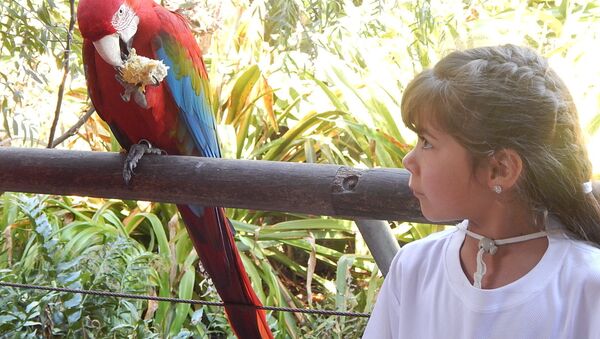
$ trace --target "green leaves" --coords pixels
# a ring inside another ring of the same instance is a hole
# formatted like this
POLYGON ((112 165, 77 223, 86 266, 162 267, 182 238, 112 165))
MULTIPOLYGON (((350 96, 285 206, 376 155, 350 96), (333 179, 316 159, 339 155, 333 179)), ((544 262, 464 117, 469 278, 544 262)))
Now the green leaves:
MULTIPOLYGON (((178 289, 178 297, 181 299, 192 299, 192 295, 194 287, 195 277, 195 272, 192 267, 188 267, 183 276, 180 282, 178 289)), ((176 306, 175 316, 171 325, 170 334, 173 335, 179 333, 184 322, 188 317, 188 313, 191 307, 191 304, 183 304, 181 303, 176 306)))
MULTIPOLYGON (((108 202, 94 213, 81 204, 62 209, 70 200, 61 201, 40 196, 30 196, 22 194, 8 194, 2 198, 2 212, 10 212, 2 220, 12 220, 13 237, 17 240, 13 244, 15 252, 10 270, 6 270, 0 276, 2 280, 33 284, 52 285, 77 289, 95 289, 133 293, 146 293, 151 286, 147 280, 153 269, 151 264, 158 256, 145 252, 140 244, 124 237, 120 214, 115 208, 121 208, 121 203, 108 202), (19 240, 24 236, 26 241, 19 240)), ((119 333, 147 332, 147 324, 140 320, 141 301, 132 302, 124 300, 77 294, 8 289, 2 288, 0 292, 0 302, 6 305, 7 314, 1 327, 2 333, 12 333, 17 336, 38 332, 44 329, 55 336, 94 336, 102 333, 106 334, 117 328, 119 333)), ((6 257, 1 257, 0 266, 6 267, 6 257)))
MULTIPOLYGON (((443 53, 457 48, 506 42, 527 43, 546 55, 576 87, 572 90, 590 134, 597 132, 600 120, 596 115, 599 97, 597 58, 588 48, 597 45, 597 36, 587 34, 600 18, 596 3, 556 2, 471 2, 467 6, 431 5, 429 1, 291 1, 259 0, 220 3, 222 13, 205 55, 211 82, 212 101, 216 114, 224 157, 318 163, 331 163, 361 167, 400 167, 414 136, 401 125, 400 104, 402 92, 414 74, 434 63, 443 53)), ((219 300, 209 279, 202 274, 191 242, 174 206, 84 198, 55 198, 6 193, 0 197, 0 280, 100 289, 164 296, 219 300)), ((244 264, 260 299, 268 305, 370 312, 382 278, 352 222, 295 214, 228 209, 244 264)), ((55 336, 174 337, 232 336, 222 308, 180 305, 0 288, 0 302, 4 306, 0 321, 0 332, 9 336, 34 337, 45 331, 55 336)), ((0 145, 36 145, 46 132, 44 123, 53 109, 46 99, 55 95, 54 73, 62 62, 68 17, 67 1, 5 1, 0 4, 0 66, 0 145)), ((269 323, 278 337, 360 337, 366 320, 268 312, 269 323)), ((68 147, 118 151, 120 147, 104 122, 94 115, 68 147)), ((73 117, 88 106, 80 62, 73 62, 64 111, 73 117)), ((392 227, 397 240, 406 243, 440 230, 441 226, 400 223, 392 227)), ((73 48, 75 60, 81 55, 81 37, 75 32, 73 48)), ((193 12, 192 22, 203 22, 203 15, 193 12)), ((201 31, 203 41, 211 35, 201 31)))
POLYGON ((247 103, 251 92, 260 76, 260 71, 257 65, 251 65, 246 71, 242 72, 233 87, 229 101, 227 118, 225 123, 230 124, 237 120, 243 118, 239 115, 247 109, 247 103))
POLYGON ((167 238, 164 227, 161 221, 155 214, 149 213, 138 213, 133 216, 129 221, 125 228, 126 234, 130 234, 139 223, 145 219, 149 222, 154 237, 158 245, 158 253, 162 256, 167 259, 171 257, 171 252, 168 239, 167 238))

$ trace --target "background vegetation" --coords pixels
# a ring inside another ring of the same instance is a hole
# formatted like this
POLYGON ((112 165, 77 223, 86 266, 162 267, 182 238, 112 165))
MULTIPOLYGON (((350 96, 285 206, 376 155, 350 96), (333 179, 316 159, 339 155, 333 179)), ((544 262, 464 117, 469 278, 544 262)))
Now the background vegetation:
MULTIPOLYGON (((343 164, 358 167, 401 167, 401 160, 415 139, 401 124, 398 105, 403 87, 420 70, 431 65, 449 50, 490 44, 513 43, 529 45, 544 54, 568 83, 580 109, 583 125, 590 134, 590 149, 597 172, 600 164, 597 141, 600 65, 600 7, 598 1, 483 1, 256 0, 192 1, 164 1, 166 5, 187 15, 203 49, 211 80, 220 137, 226 158, 236 158, 343 164)), ((219 299, 202 269, 174 207, 169 204, 5 193, 0 199, 0 280, 5 281, 211 300, 219 299)), ((254 287, 265 304, 370 312, 382 279, 352 221, 291 214, 231 209, 227 211, 237 230, 238 245, 254 287)), ((70 2, 66 0, 21 0, 0 2, 0 146, 44 147, 65 133, 91 109, 82 72, 81 38, 76 28, 70 31, 70 2), (51 125, 60 111, 54 133, 51 125)), ((0 288, 0 333, 7 337, 185 337, 232 336, 221 309, 0 288)), ((269 321, 277 337, 360 337, 367 319, 314 316, 269 312, 269 321)), ((94 114, 56 147, 116 152, 119 148, 103 122, 94 114)), ((393 231, 400 242, 408 242, 434 231, 439 227, 393 222, 393 231)))

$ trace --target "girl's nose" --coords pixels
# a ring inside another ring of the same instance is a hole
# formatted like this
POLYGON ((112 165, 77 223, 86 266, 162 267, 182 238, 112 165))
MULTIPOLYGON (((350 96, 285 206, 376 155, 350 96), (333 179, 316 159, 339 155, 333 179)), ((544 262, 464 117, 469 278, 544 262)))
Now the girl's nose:
POLYGON ((410 172, 412 174, 414 174, 415 168, 416 170, 415 157, 415 150, 413 149, 405 155, 402 161, 404 168, 410 172))

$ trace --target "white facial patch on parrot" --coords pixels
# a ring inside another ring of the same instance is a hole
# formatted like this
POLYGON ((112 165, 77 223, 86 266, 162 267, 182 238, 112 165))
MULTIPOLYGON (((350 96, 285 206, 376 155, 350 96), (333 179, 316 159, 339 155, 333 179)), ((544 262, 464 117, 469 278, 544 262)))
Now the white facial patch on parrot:
POLYGON ((126 43, 128 47, 131 47, 131 41, 137 30, 139 22, 139 18, 131 8, 125 4, 122 4, 117 11, 113 16, 111 23, 119 35, 122 40, 126 43))

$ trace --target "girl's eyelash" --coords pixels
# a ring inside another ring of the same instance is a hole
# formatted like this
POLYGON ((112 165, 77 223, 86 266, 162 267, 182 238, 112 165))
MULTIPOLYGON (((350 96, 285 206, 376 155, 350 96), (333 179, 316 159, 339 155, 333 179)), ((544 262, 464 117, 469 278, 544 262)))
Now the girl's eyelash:
POLYGON ((427 149, 431 148, 432 146, 426 138, 422 136, 418 136, 419 140, 420 143, 422 148, 427 149))

